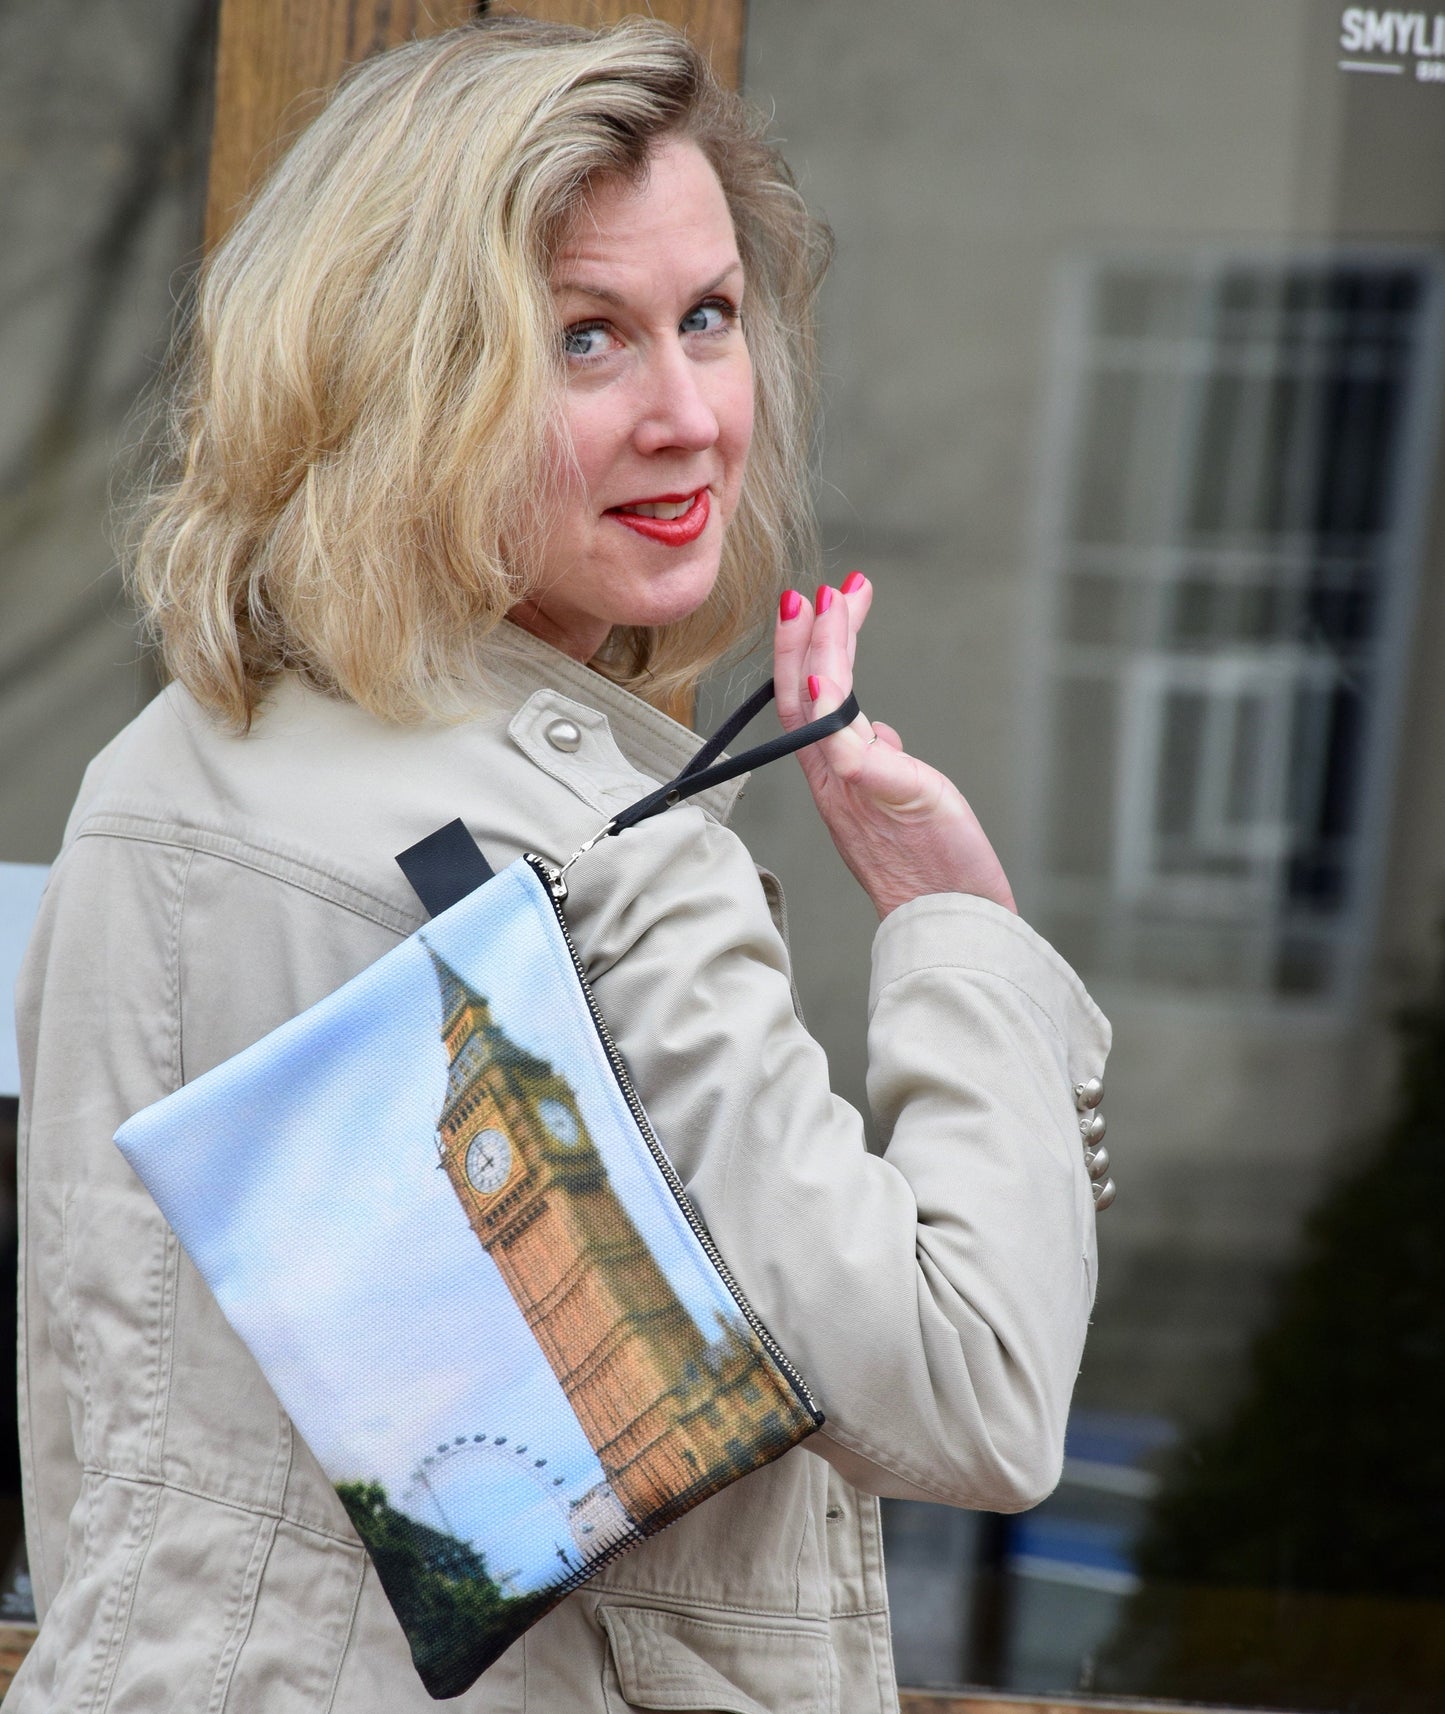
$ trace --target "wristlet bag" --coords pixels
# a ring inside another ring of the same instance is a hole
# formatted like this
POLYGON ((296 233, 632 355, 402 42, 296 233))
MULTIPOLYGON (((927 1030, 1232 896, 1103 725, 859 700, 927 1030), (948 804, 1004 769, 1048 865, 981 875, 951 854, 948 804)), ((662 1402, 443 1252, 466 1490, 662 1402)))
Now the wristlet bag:
POLYGON ((717 758, 773 693, 768 683, 733 715, 675 779, 619 814, 561 868, 528 854, 495 876, 459 820, 398 856, 432 920, 344 986, 246 1050, 128 1120, 115 1138, 337 1490, 405 1632, 421 1679, 434 1698, 460 1695, 521 1633, 611 1559, 814 1432, 823 1419, 801 1376, 745 1300, 653 1131, 589 986, 565 921, 566 870, 595 845, 704 790, 836 731, 857 715, 856 703, 736 758, 717 758))

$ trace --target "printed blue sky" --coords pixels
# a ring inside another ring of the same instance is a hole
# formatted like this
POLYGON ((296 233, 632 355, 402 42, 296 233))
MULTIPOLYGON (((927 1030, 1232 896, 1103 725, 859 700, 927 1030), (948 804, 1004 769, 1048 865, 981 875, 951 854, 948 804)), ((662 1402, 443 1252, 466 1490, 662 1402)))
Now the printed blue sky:
MULTIPOLYGON (((571 1501, 602 1477, 599 1464, 500 1275, 471 1231, 438 1160, 434 1132, 447 1081, 437 982, 425 949, 414 938, 299 1019, 129 1122, 117 1137, 329 1475, 380 1480, 399 1506, 422 1456, 461 1435, 506 1436, 508 1449, 522 1443, 536 1480, 523 1480, 499 1458, 454 1460, 441 1491, 447 1523, 485 1552, 495 1571, 516 1571, 516 1589, 540 1586, 558 1572, 557 1547, 572 1547, 556 1509, 535 1484, 565 1478, 555 1493, 571 1501), (507 1504, 519 1508, 510 1538, 500 1542, 486 1519, 507 1504)), ((731 1301, 695 1249, 681 1212, 651 1168, 617 1091, 546 899, 520 863, 424 929, 424 937, 491 1005, 513 1040, 567 1075, 616 1188, 650 1237, 657 1259, 708 1338, 731 1301)), ((441 1521, 423 1503, 416 1513, 432 1525, 441 1521)))

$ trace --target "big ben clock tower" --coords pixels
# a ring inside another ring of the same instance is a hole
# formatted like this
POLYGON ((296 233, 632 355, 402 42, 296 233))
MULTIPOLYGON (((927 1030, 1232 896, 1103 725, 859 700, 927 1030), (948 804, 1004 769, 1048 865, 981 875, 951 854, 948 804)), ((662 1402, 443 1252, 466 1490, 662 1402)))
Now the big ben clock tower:
POLYGON ((705 1496, 797 1438, 802 1408, 742 1318, 710 1346, 675 1292, 614 1190, 569 1083, 548 1064, 515 1045, 494 1018, 489 1005, 429 946, 441 993, 449 1081, 437 1128, 442 1163, 473 1231, 491 1256, 555 1373, 598 1458, 613 1493, 630 1520, 653 1529, 705 1496))

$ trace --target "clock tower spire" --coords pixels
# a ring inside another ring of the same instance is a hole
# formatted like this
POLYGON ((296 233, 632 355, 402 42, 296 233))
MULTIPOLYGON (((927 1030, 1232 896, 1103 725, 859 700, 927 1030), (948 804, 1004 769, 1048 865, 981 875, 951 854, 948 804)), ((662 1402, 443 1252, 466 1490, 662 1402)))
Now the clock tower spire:
POLYGON ((705 1339, 616 1193, 569 1082, 551 1066, 511 1041, 487 1002, 429 945, 439 986, 449 1081, 437 1128, 440 1158, 468 1221, 501 1273, 599 1458, 610 1489, 629 1520, 651 1530, 794 1442, 810 1419, 741 1315, 719 1321, 719 1338, 705 1339))

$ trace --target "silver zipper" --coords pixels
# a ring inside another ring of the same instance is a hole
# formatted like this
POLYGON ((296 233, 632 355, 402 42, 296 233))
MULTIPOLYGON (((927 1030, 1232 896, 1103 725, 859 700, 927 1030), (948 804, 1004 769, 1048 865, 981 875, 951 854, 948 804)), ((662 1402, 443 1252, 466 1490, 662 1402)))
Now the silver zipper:
POLYGON ((689 1226, 747 1322, 820 1427, 825 1418, 801 1376, 750 1305, 694 1208, 675 1168, 656 1137, 594 995, 561 907, 568 894, 564 871, 534 853, 524 853, 525 859, 542 881, 551 902, 583 994, 613 1072, 639 1130, 689 1226))

